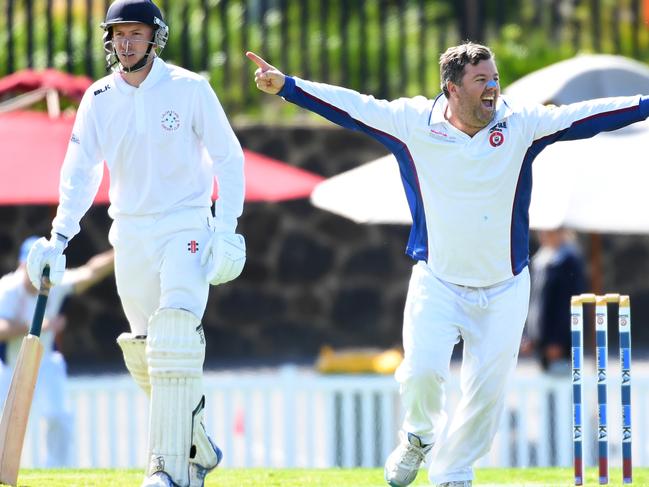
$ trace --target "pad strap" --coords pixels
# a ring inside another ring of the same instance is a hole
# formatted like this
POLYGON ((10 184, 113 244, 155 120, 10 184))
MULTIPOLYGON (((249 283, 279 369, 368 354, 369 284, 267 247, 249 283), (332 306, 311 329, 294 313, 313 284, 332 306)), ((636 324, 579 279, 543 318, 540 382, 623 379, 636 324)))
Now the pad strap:
POLYGON ((192 446, 190 452, 190 462, 200 465, 203 469, 210 470, 218 465, 219 459, 208 437, 203 421, 205 405, 205 397, 203 396, 193 414, 192 446))

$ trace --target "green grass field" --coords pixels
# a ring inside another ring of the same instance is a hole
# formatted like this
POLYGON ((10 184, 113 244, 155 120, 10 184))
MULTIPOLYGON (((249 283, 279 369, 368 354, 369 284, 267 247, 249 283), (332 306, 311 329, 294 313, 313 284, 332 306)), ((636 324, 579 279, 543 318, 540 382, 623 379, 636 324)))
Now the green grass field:
MULTIPOLYGON (((225 469, 215 472, 207 478, 206 487, 375 487, 385 487, 382 469, 329 469, 325 470, 287 469, 225 469)), ((18 481, 19 486, 28 487, 139 487, 142 477, 141 470, 96 470, 41 469, 21 471, 18 481)), ((528 469, 479 469, 473 486, 534 486, 559 487, 572 485, 572 470, 560 468, 528 469)), ((634 469, 634 486, 649 487, 649 468, 634 469)), ((611 469, 609 485, 614 486, 622 485, 620 469, 611 469)), ((597 473, 595 468, 587 470, 585 485, 597 485, 597 473)), ((422 470, 413 485, 419 486, 430 485, 427 480, 426 472, 422 470)))

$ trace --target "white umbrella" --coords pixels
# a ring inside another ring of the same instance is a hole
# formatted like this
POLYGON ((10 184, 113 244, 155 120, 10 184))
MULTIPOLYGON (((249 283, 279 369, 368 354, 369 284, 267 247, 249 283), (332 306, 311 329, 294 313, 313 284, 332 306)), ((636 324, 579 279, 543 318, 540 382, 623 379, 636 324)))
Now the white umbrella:
POLYGON ((533 229, 550 229, 562 226, 586 232, 639 234, 649 234, 649 192, 646 185, 649 180, 649 162, 646 156, 646 149, 649 138, 649 123, 641 122, 614 132, 600 134, 590 139, 556 143, 546 148, 533 163, 533 187, 530 211, 530 224, 533 229))
POLYGON ((639 62, 622 56, 606 55, 580 55, 573 58, 553 64, 529 74, 512 83, 504 92, 510 96, 544 104, 551 103, 558 105, 597 98, 626 95, 645 94, 649 85, 649 67, 639 62))
POLYGON ((393 155, 388 155, 332 177, 318 184, 311 195, 311 201, 315 206, 345 217, 359 223, 411 223, 411 218, 396 159, 393 155))

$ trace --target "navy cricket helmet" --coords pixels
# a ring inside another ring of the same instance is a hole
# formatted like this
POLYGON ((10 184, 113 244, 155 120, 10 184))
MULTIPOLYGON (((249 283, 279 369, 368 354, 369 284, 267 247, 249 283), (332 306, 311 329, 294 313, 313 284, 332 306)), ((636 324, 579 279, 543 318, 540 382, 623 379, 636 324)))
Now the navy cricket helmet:
POLYGON ((101 28, 110 33, 112 26, 121 23, 137 22, 149 25, 154 29, 154 36, 153 41, 161 51, 166 44, 168 38, 169 30, 167 25, 159 8, 151 0, 117 0, 110 5, 107 12, 105 20, 101 24, 101 28))
POLYGON ((151 48, 155 46, 159 54, 165 46, 169 35, 169 29, 163 18, 160 10, 151 0, 118 0, 109 5, 105 20, 100 25, 104 32, 103 38, 106 54, 107 68, 114 69, 119 63, 123 71, 130 72, 142 69, 149 62, 151 48), (121 66, 113 46, 112 29, 114 25, 133 22, 143 23, 152 27, 154 33, 148 49, 143 59, 135 65, 128 68, 121 66))

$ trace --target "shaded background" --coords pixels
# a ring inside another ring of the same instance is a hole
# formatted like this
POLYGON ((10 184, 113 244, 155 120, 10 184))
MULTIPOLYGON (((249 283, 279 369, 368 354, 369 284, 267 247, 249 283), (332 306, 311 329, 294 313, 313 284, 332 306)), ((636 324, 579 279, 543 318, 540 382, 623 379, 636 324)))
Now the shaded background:
MULTIPOLYGON (((242 55, 246 49, 256 50, 288 73, 341 84, 386 98, 423 93, 433 97, 438 91, 438 52, 464 38, 489 43, 495 50, 504 85, 531 71, 579 52, 620 53, 646 62, 649 58, 649 38, 640 1, 554 0, 528 1, 286 0, 191 0, 160 2, 172 32, 163 58, 208 75, 244 147, 329 177, 388 153, 370 138, 336 128, 274 97, 258 94, 251 80, 254 69, 242 55)), ((312 360, 322 345, 387 347, 400 344, 401 317, 411 262, 404 254, 408 231, 404 226, 361 226, 314 208, 307 200, 282 203, 247 203, 238 229, 247 237, 249 256, 242 277, 225 286, 213 288, 204 321, 208 341, 207 366, 312 360)), ((108 2, 88 0, 0 0, 0 76, 27 67, 51 67, 96 78, 104 74, 99 24, 108 2)), ((66 303, 68 326, 58 342, 73 371, 124 366, 114 338, 128 328, 111 279, 66 303)), ((649 331, 643 325, 649 318, 649 237, 601 235, 604 291, 631 294, 636 352, 649 344, 649 331)), ((0 273, 14 269, 19 245, 28 234, 48 234, 54 207, 4 207, 0 207, 0 273)), ((108 248, 107 234, 110 223, 105 207, 94 206, 82 222, 82 233, 71 242, 68 252, 69 267, 82 264, 95 253, 108 248)), ((580 237, 586 255, 594 241, 580 237)), ((0 171, 12 161, 0 159, 0 171)))
MULTIPOLYGON (((282 203, 247 203, 238 228, 247 238, 248 259, 242 276, 228 285, 212 288, 204 321, 207 339, 207 366, 312 361, 322 345, 390 347, 400 344, 402 310, 412 261, 404 254, 409 228, 397 225, 361 225, 314 208, 306 199, 282 203)), ((384 154, 383 147, 363 135, 328 127, 291 129, 287 128, 248 127, 236 131, 243 145, 324 175, 329 176, 384 154)), ((117 296, 112 277, 80 296, 71 297, 66 304, 68 327, 61 336, 60 345, 72 372, 93 366, 122 368, 122 357, 114 338, 128 327, 117 296)), ((644 325, 649 318, 649 237, 602 235, 601 241, 603 248, 604 289, 631 294, 634 321, 633 342, 636 356, 649 342, 649 331, 644 325)), ((0 207, 0 265, 2 273, 13 270, 20 242, 27 234, 48 234, 55 207, 0 207)), ((82 231, 71 243, 67 252, 69 267, 82 264, 95 253, 108 248, 107 234, 110 223, 105 206, 93 206, 82 222, 82 231)), ((582 235, 580 240, 586 254, 590 251, 591 240, 582 235)), ((611 329, 611 346, 617 342, 615 330, 611 329)), ((536 242, 532 241, 530 250, 535 251, 536 242)))

